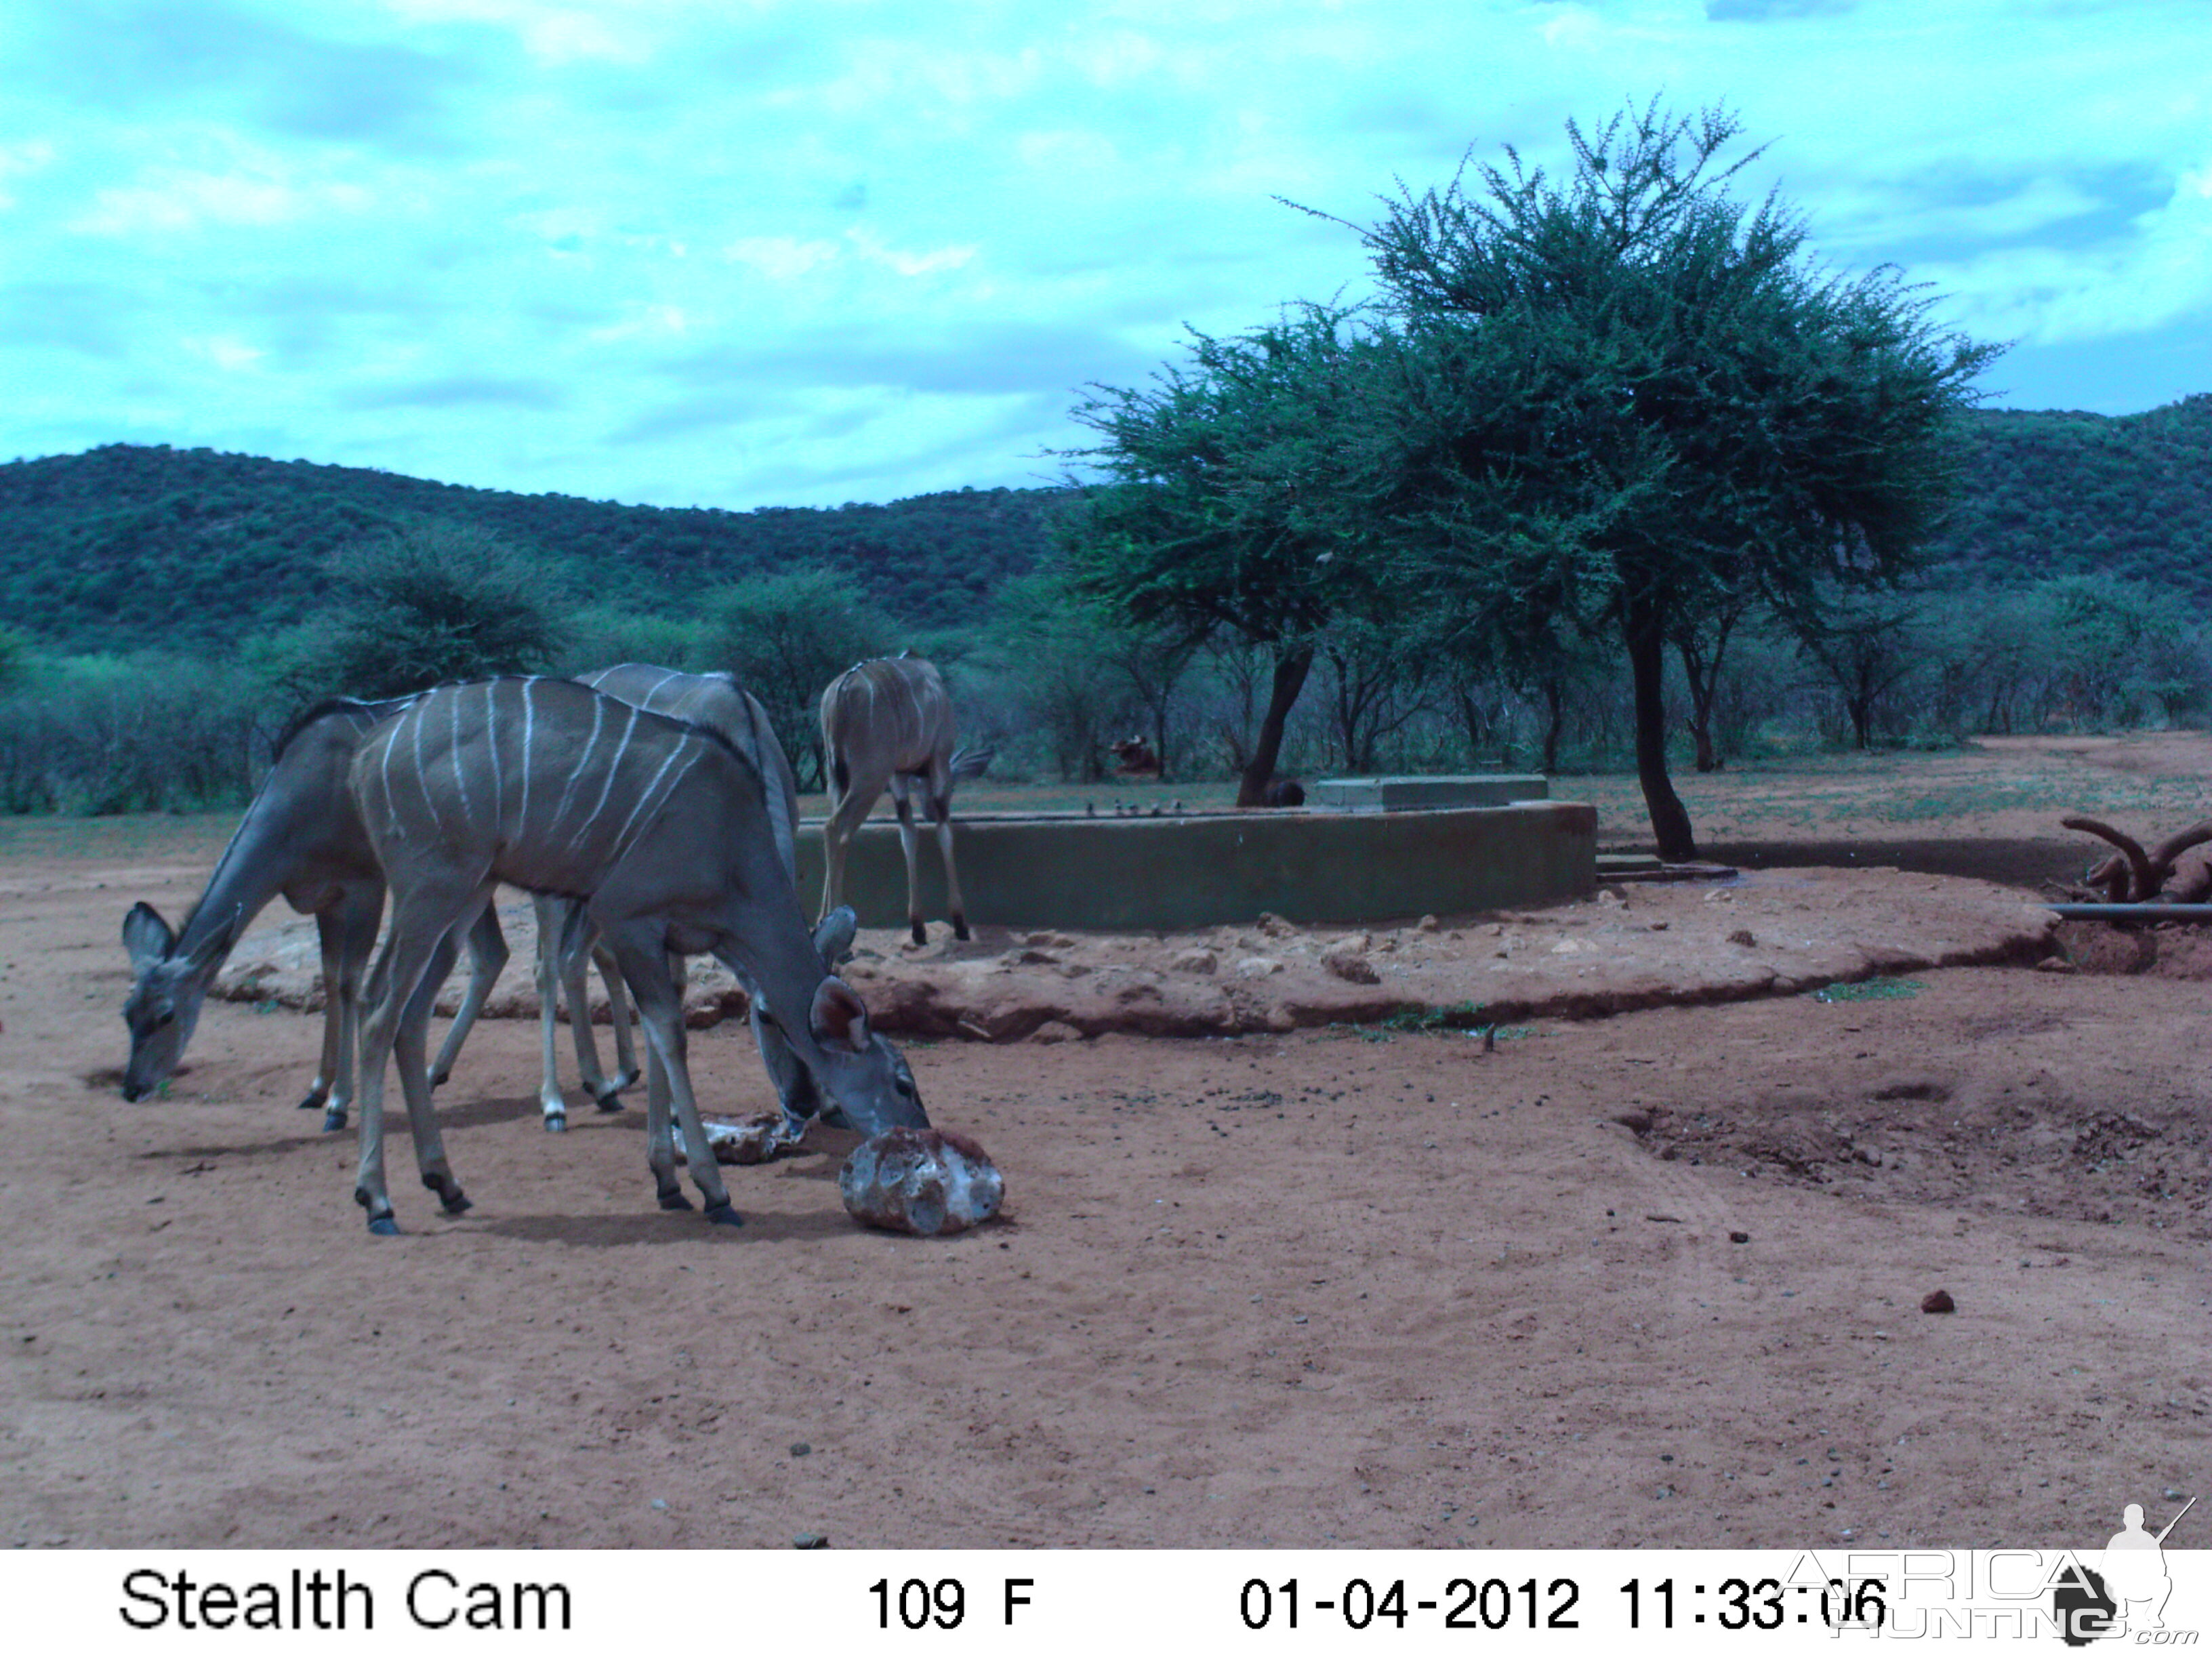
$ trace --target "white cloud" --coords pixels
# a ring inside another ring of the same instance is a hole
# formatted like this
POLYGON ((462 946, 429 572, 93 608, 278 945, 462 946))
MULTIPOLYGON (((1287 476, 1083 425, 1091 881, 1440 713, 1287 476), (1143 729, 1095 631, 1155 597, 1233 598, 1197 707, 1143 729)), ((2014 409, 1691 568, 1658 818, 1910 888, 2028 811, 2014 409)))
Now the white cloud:
POLYGON ((635 307, 631 315, 620 322, 589 331, 586 337, 598 343, 609 343, 646 337, 672 337, 684 335, 692 326, 693 319, 679 307, 665 304, 649 304, 635 307))
POLYGON ((168 165, 141 167, 130 182, 96 190, 91 208, 67 222, 66 229, 86 234, 125 237, 154 232, 190 232, 202 229, 272 226, 330 213, 359 214, 369 204, 370 193, 358 184, 332 179, 297 182, 269 166, 216 173, 168 165))
POLYGON ((229 336, 198 338, 187 337, 181 343, 187 351, 209 362, 225 372, 234 372, 253 367, 267 356, 266 352, 229 336))
POLYGON ((35 140, 15 145, 0 145, 0 210, 16 206, 17 198, 5 187, 10 175, 28 173, 43 168, 52 161, 55 153, 53 147, 46 142, 35 140))
POLYGON ((1996 251, 1936 270, 1934 279, 1959 294, 1969 322, 1990 332, 2046 346, 2153 331, 2186 318, 2201 318, 2212 327, 2212 164, 2202 171, 2182 173, 2167 203, 2137 217, 2133 233, 2085 252, 2040 247, 1996 251))
POLYGON ((653 13, 669 9, 630 3, 590 6, 536 3, 536 0, 384 0, 385 8, 395 16, 416 24, 463 22, 487 24, 512 31, 534 62, 548 67, 594 61, 633 64, 649 62, 658 41, 653 13))
POLYGON ((746 237, 728 245, 723 251, 726 258, 747 265, 777 282, 793 281, 838 258, 842 251, 836 243, 822 240, 801 240, 786 236, 746 237))
POLYGON ((911 252, 890 246, 866 228, 855 227, 847 231, 848 239, 867 260, 909 278, 959 268, 967 264, 979 251, 975 245, 946 246, 923 252, 911 252))

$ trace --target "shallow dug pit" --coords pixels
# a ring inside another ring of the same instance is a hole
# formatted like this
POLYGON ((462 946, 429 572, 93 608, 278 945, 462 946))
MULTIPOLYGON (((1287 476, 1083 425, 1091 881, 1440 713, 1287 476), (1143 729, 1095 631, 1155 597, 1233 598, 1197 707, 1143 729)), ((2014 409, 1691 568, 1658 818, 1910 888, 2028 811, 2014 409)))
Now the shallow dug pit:
POLYGON ((1833 1192, 1938 1206, 1997 1206, 2031 1215, 2104 1223, 2155 1217, 2163 1226, 2185 1215, 2191 1237, 2201 1237, 2212 1188, 2212 1132, 2193 1101, 2075 1081, 2062 1064, 2076 1036, 2062 1019, 1992 1018, 1960 1024, 1966 1045, 1937 1065, 1886 1066, 1873 1014, 1838 1011, 1835 1036, 1863 1067, 1848 1094, 1775 1076, 1755 1078, 1738 1099, 1711 1103, 1646 1100, 1613 1118, 1659 1160, 1833 1192))
POLYGON ((2212 927, 2190 923, 2114 923, 2095 921, 2069 921, 2059 923, 2053 936, 2057 950, 2052 962, 2083 973, 2130 975, 2138 975, 2185 981, 2212 981, 2212 927))

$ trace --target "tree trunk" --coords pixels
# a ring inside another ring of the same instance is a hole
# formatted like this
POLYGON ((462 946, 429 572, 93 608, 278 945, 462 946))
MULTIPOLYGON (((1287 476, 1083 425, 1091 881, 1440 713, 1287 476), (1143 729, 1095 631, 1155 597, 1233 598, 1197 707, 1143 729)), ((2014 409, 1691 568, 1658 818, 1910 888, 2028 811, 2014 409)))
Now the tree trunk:
POLYGON ((1565 712, 1565 678, 1563 671, 1551 675, 1543 680, 1541 688, 1547 710, 1547 721, 1542 743, 1540 770, 1547 775, 1557 773, 1559 750, 1563 735, 1565 712))
POLYGON ((1252 753, 1242 773, 1236 805, 1248 807, 1263 805, 1265 788, 1273 775, 1288 714, 1298 697, 1311 667, 1315 649, 1308 644, 1278 653, 1273 674, 1269 702, 1252 753))
POLYGON ((1684 862, 1696 858, 1694 837, 1688 815, 1672 787, 1666 759, 1666 718, 1663 693, 1665 633, 1663 601, 1654 596, 1630 594, 1624 601, 1624 635, 1633 676, 1638 769, 1660 858, 1669 862, 1684 862))
POLYGON ((1686 628, 1674 640, 1674 648, 1681 656, 1681 676, 1690 688, 1690 735, 1697 744, 1697 769, 1700 772, 1720 772, 1722 748, 1712 741, 1712 706, 1721 699, 1721 661, 1728 652, 1728 633, 1737 625, 1735 615, 1723 615, 1712 638, 1712 659, 1708 661, 1694 631, 1686 628))

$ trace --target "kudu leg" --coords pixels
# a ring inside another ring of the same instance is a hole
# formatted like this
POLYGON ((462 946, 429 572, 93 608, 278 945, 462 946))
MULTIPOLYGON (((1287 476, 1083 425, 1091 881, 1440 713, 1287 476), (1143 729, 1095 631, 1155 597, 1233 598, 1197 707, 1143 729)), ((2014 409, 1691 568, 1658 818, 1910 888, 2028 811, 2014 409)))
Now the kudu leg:
POLYGON ((833 796, 832 808, 823 824, 824 857, 824 895, 818 924, 844 903, 846 865, 853 841, 890 780, 890 773, 849 774, 843 794, 833 796))
MULTIPOLYGON (((418 1013, 421 1028, 427 1028, 428 1002, 435 997, 434 985, 422 997, 421 1009, 411 1008, 452 927, 471 914, 471 904, 489 897, 489 890, 421 891, 395 908, 391 937, 379 956, 367 988, 368 1010, 362 1022, 359 1079, 359 1153, 355 1199, 367 1212, 369 1231, 384 1237, 398 1232, 386 1184, 384 1153, 383 1092, 387 1061, 393 1057, 401 1024, 410 1012, 418 1013)), ((465 1204, 447 1169, 429 1109, 428 1079, 419 1040, 412 1051, 413 1066, 402 1055, 403 1083, 426 1184, 437 1190, 450 1209, 457 1200, 465 1204)))
POLYGON ((663 1208, 690 1208, 675 1181, 672 1140, 667 1130, 671 1109, 684 1134, 692 1179, 705 1202, 705 1218, 718 1224, 738 1224, 740 1219, 731 1203, 697 1110, 689 1078, 681 1002, 666 953, 656 938, 635 936, 608 939, 640 1016, 657 1075, 648 1078, 647 1108, 648 1161, 655 1178, 659 1200, 663 1208))
POLYGON ((454 1062, 489 993, 511 955, 497 918, 496 907, 489 902, 467 934, 471 962, 471 978, 428 1078, 434 1087, 447 1082, 454 1062))
POLYGON ((315 915, 325 1002, 321 1051, 316 1073, 307 1095, 299 1103, 299 1110, 320 1109, 328 1098, 342 1063, 344 1014, 339 991, 340 921, 334 911, 327 910, 315 915))
POLYGON ((955 861, 948 787, 933 790, 928 804, 945 870, 950 917, 957 940, 966 941, 972 937, 964 915, 964 905, 955 861))
POLYGON ((895 777, 890 784, 905 867, 909 925, 914 943, 926 945, 927 934, 921 914, 919 890, 918 861, 918 835, 913 817, 908 781, 903 777, 895 777))
POLYGON ((337 950, 334 974, 329 957, 325 956, 326 1046, 331 1036, 328 1017, 335 1012, 337 1043, 334 1069, 331 1073, 322 1127, 326 1133, 343 1131, 356 1093, 364 974, 373 955, 385 897, 381 883, 350 890, 328 914, 335 921, 337 950))
POLYGON ((457 1217, 472 1206, 452 1174, 434 1116, 427 1058, 428 1028, 438 995, 459 952, 458 928, 442 936, 419 985, 404 1006, 394 1037, 394 1058, 408 1111, 410 1132, 423 1186, 439 1195, 446 1214, 457 1217))
MULTIPOLYGON (((561 931, 565 924, 566 907, 562 902, 540 896, 535 904, 538 938, 533 969, 540 1009, 539 1027, 541 1058, 541 1121, 549 1132, 566 1130, 566 1103, 558 1080, 556 1037, 561 979, 558 961, 561 931)), ((575 994, 572 990, 571 1018, 575 1020, 575 994)))
POLYGON ((617 1094, 637 1083, 642 1076, 631 1033, 631 1010, 622 983, 619 967, 611 953, 595 945, 592 957, 607 994, 617 1072, 598 1102, 602 1110, 615 1111, 622 1108, 617 1094))

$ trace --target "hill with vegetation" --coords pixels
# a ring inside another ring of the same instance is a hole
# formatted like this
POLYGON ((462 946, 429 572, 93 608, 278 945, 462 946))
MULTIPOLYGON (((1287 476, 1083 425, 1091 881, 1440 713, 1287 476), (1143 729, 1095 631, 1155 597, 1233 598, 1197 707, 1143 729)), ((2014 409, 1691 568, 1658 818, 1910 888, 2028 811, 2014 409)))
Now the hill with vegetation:
MULTIPOLYGON (((671 509, 473 489, 363 469, 157 447, 110 445, 81 454, 0 464, 0 593, 14 627, 50 650, 125 652, 150 645, 203 653, 301 619, 328 590, 327 558, 348 546, 409 525, 442 520, 497 534, 544 564, 550 585, 601 605, 650 615, 684 616, 702 589, 744 575, 820 566, 854 577, 874 602, 898 620, 927 628, 980 623, 1004 582, 1033 570, 1050 550, 1049 517, 1066 497, 1054 489, 968 489, 837 508, 671 509)), ((2212 599, 2212 393, 2136 416, 2112 417, 2075 412, 1978 410, 1966 419, 1967 484, 1948 532, 1933 550, 1942 579, 1961 586, 2024 584, 2063 575, 2108 574, 2201 602, 2212 599)))
POLYGON ((1060 495, 1048 489, 966 489, 842 508, 670 509, 472 489, 364 469, 158 447, 110 445, 82 454, 0 464, 0 590, 15 628, 51 649, 124 652, 149 646, 201 653, 301 620, 328 589, 327 558, 349 546, 410 524, 442 520, 496 534, 544 563, 550 585, 599 604, 647 614, 683 615, 702 589, 747 574, 820 566, 854 576, 879 606, 902 621, 934 627, 979 619, 999 585, 1034 568, 1048 543, 1044 520, 1060 495))
POLYGON ((2115 417, 2078 412, 1979 410, 1968 418, 1966 484, 1947 534, 1933 550, 1944 574, 1965 585, 2008 586, 2057 576, 2103 574, 2185 595, 2197 604, 2212 599, 2212 394, 2200 394, 2142 414, 2115 417))

